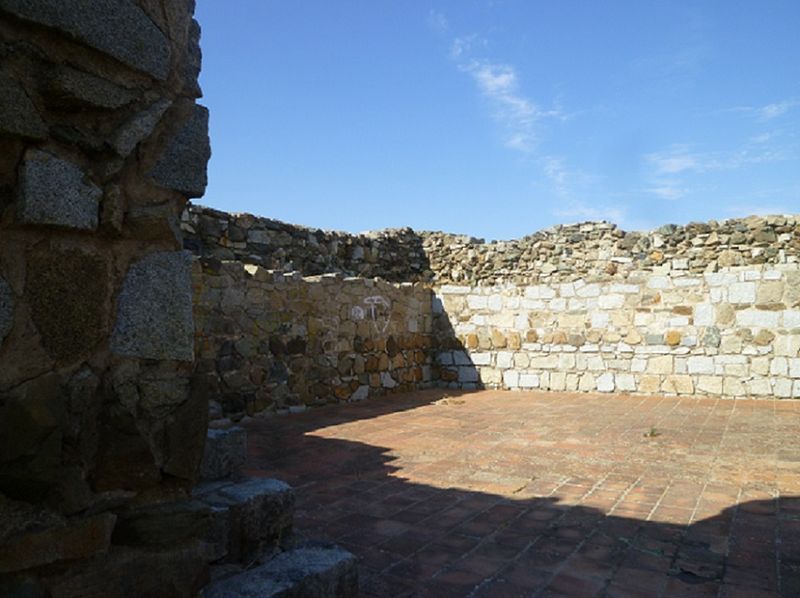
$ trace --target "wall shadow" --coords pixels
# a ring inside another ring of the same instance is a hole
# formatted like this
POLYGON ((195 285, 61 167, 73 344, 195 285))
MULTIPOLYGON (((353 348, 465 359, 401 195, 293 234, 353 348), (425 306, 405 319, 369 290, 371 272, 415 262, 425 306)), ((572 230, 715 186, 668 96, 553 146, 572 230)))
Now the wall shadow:
POLYGON ((610 513, 594 507, 573 504, 557 492, 551 496, 525 496, 524 492, 517 498, 454 487, 418 483, 405 478, 389 447, 333 438, 333 427, 411 409, 438 400, 456 400, 460 393, 432 391, 419 396, 360 404, 356 408, 334 409, 325 417, 307 415, 249 422, 249 474, 282 478, 297 490, 296 532, 299 537, 332 540, 358 555, 362 596, 749 596, 800 596, 800 496, 722 505, 717 513, 686 526, 678 518, 647 522, 647 511, 610 513))

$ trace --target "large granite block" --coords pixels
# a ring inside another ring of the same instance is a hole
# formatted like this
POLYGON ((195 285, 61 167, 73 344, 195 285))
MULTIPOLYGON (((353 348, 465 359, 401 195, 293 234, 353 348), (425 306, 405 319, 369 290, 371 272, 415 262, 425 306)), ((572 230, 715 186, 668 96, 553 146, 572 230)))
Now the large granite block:
POLYGON ((44 151, 32 150, 27 152, 20 170, 20 178, 17 202, 17 217, 20 222, 28 224, 48 225, 81 230, 95 230, 98 225, 99 202, 102 196, 102 190, 86 179, 85 173, 76 165, 44 151))
POLYGON ((152 253, 132 265, 128 272, 118 299, 116 324, 111 339, 111 349, 117 354, 140 358, 191 361, 193 357, 194 329, 192 313, 191 258, 187 251, 152 253))
POLYGON ((14 299, 12 289, 4 279, 0 276, 0 346, 13 327, 14 307, 14 299))
POLYGON ((342 549, 334 546, 310 546, 283 552, 263 565, 231 577, 218 580, 205 588, 202 593, 203 598, 267 597, 278 596, 286 598, 343 598, 358 595, 357 557, 342 549))
POLYGON ((239 476, 247 456, 246 441, 247 437, 244 428, 234 427, 227 429, 212 429, 208 430, 200 475, 201 479, 209 481, 239 476))
POLYGON ((207 163, 211 154, 208 132, 209 113, 206 107, 195 105, 191 115, 170 141, 149 174, 156 183, 163 187, 176 190, 191 198, 203 196, 207 183, 207 163))
POLYGON ((0 72, 0 132, 36 139, 44 139, 47 134, 47 127, 40 117, 36 108, 19 82, 5 73, 0 72))
POLYGON ((159 80, 165 80, 170 67, 170 50, 167 38, 141 9, 132 0, 0 0, 0 9, 26 20, 57 30, 113 57, 132 68, 149 74, 159 80))

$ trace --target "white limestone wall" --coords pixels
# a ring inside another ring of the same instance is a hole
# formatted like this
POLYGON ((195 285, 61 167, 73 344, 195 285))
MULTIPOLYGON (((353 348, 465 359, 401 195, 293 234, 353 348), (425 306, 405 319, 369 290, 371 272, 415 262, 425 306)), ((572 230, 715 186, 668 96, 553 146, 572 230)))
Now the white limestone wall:
POLYGON ((562 391, 660 393, 684 395, 739 397, 800 397, 800 266, 796 264, 728 268, 719 272, 695 274, 682 270, 631 273, 623 280, 590 281, 585 279, 549 285, 524 286, 512 285, 478 287, 446 285, 435 289, 434 307, 440 330, 448 330, 464 348, 437 351, 436 358, 444 383, 453 387, 485 386, 512 389, 542 389, 562 391))

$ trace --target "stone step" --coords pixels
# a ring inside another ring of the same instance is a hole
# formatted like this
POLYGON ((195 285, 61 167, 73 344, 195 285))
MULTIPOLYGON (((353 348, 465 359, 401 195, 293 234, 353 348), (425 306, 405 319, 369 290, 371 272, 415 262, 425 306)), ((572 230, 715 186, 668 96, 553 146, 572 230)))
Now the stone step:
POLYGON ((252 559, 283 544, 290 535, 294 508, 294 493, 290 486, 278 480, 263 478, 255 478, 240 482, 213 482, 196 487, 190 499, 131 510, 120 514, 112 539, 114 544, 132 546, 167 547, 199 538, 206 545, 208 562, 239 562, 252 559))
POLYGON ((202 598, 234 598, 255 597, 264 598, 276 596, 283 598, 348 598, 358 595, 358 579, 356 557, 350 553, 338 547, 326 545, 299 547, 279 554, 264 564, 231 576, 218 579, 207 586, 201 593, 202 598))
POLYGON ((240 562, 253 559, 257 555, 280 546, 285 543, 291 534, 294 510, 294 490, 287 484, 279 480, 264 478, 255 478, 239 483, 215 483, 198 486, 193 495, 214 510, 218 524, 212 530, 212 541, 225 562, 240 562))
POLYGON ((204 481, 211 481, 230 478, 237 479, 242 475, 242 469, 246 460, 246 431, 240 427, 233 427, 224 429, 208 429, 203 458, 200 469, 200 479, 204 481))

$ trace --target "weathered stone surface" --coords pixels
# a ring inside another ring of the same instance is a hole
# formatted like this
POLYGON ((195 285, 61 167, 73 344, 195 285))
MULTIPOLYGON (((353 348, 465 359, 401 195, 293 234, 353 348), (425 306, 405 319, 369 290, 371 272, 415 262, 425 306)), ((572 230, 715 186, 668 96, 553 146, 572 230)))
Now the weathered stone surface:
POLYGON ((200 197, 204 194, 207 183, 207 164, 211 154, 210 144, 208 136, 208 110, 202 106, 194 106, 191 115, 170 141, 155 165, 149 174, 158 185, 179 191, 189 197, 200 197))
POLYGON ((35 106, 19 82, 4 72, 0 72, 0 132, 12 135, 36 139, 43 139, 47 134, 47 127, 41 118, 35 106))
POLYGON ((0 0, 0 9, 11 13, 20 18, 56 29, 97 49, 110 55, 125 64, 161 80, 165 79, 169 69, 170 51, 167 39, 149 18, 135 3, 125 0, 95 0, 91 2, 84 0, 0 0))
POLYGON ((23 570, 52 563, 90 557, 107 551, 110 545, 111 533, 117 517, 109 512, 88 518, 65 522, 60 526, 26 533, 16 538, 9 538, 0 547, 0 573, 5 573, 23 570))
POLYGON ((12 328, 14 319, 14 298, 13 291, 8 283, 0 276, 0 346, 12 328))
POLYGON ((357 559, 350 553, 338 547, 328 547, 320 546, 299 548, 282 553, 263 565, 229 578, 224 578, 209 585, 203 591, 204 598, 264 597, 275 596, 305 598, 327 598, 331 597, 344 598, 358 595, 357 559))
POLYGON ((187 252, 156 252, 145 257, 130 267, 118 299, 117 318, 111 340, 111 347, 114 352, 123 355, 153 359, 170 359, 188 361, 193 359, 194 331, 192 313, 191 276, 191 258, 187 252))
POLYGON ((291 529, 294 509, 294 493, 290 486, 278 480, 263 478, 255 478, 247 481, 220 487, 215 484, 197 488, 194 493, 195 497, 215 510, 217 522, 213 529, 216 531, 215 542, 224 542, 225 546, 224 553, 229 561, 238 561, 251 558, 266 548, 279 545, 286 539, 291 529))
POLYGON ((133 101, 137 95, 135 91, 120 86, 100 77, 68 67, 63 67, 56 72, 50 83, 54 95, 48 101, 62 105, 80 107, 90 106, 107 109, 119 108, 133 101))
POLYGON ((201 538, 209 532, 212 515, 212 508, 200 500, 187 500, 185 501, 131 509, 121 513, 113 534, 113 543, 120 545, 147 546, 174 546, 193 539, 201 538))
POLYGON ((55 248, 45 248, 29 255, 28 261, 28 273, 24 296, 31 307, 32 318, 42 338, 42 344, 55 359, 63 361, 76 361, 89 352, 103 339, 108 329, 108 264, 102 255, 75 250, 63 250, 55 248))
POLYGON ((20 182, 17 200, 17 218, 20 222, 28 224, 49 225, 81 230, 95 230, 98 225, 99 202, 103 192, 95 185, 87 180, 84 172, 76 165, 68 161, 60 159, 49 153, 37 150, 32 150, 26 153, 24 161, 20 169, 20 182))
POLYGON ((146 596, 150 598, 194 598, 208 580, 208 568, 206 548, 198 542, 163 549, 123 547, 112 546, 108 554, 84 563, 76 563, 63 575, 45 579, 45 584, 52 597, 106 598, 110 596, 129 597, 146 596))
POLYGON ((239 427, 224 429, 212 429, 208 431, 207 436, 204 455, 200 471, 201 480, 216 480, 239 476, 247 455, 246 442, 247 438, 245 430, 239 427))
POLYGON ((162 99, 155 102, 135 116, 118 130, 111 141, 111 145, 120 156, 127 157, 141 141, 149 137, 167 109, 171 106, 172 102, 167 99, 162 99))

